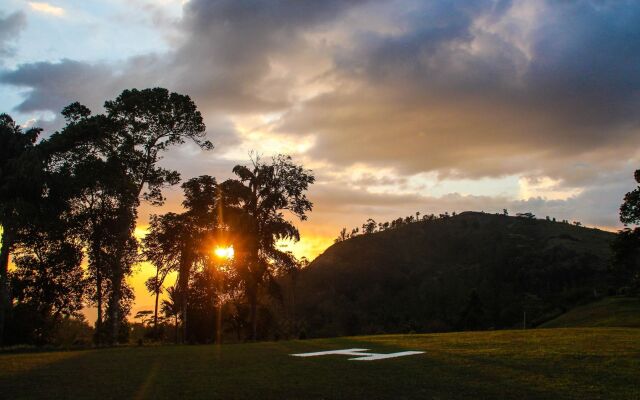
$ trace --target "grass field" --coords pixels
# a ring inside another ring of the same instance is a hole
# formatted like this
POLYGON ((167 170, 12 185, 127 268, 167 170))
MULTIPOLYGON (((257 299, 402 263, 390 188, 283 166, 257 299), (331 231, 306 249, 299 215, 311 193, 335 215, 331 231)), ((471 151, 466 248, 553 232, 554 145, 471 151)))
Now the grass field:
POLYGON ((441 399, 640 399, 640 329, 596 328, 581 328, 415 335, 396 335, 212 346, 167 346, 0 355, 0 397, 10 399, 56 398, 83 399, 391 399, 414 398, 441 399), (290 357, 291 353, 349 348, 359 347, 384 352, 421 349, 425 354, 370 362, 350 361, 344 356, 329 356, 305 358, 290 357))
POLYGON ((573 309, 559 317, 545 323, 539 327, 543 328, 576 327, 631 327, 640 328, 640 298, 626 297, 609 297, 596 302, 592 303, 573 309))

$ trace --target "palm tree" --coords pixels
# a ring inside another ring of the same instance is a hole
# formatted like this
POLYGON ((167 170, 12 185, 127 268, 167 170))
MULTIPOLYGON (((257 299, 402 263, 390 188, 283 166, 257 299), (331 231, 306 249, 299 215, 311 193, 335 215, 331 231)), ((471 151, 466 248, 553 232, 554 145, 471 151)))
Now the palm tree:
POLYGON ((162 306, 161 308, 163 313, 167 319, 174 318, 175 339, 175 343, 178 344, 178 318, 180 314, 181 310, 180 302, 178 292, 175 287, 171 287, 167 289, 168 298, 162 301, 162 306))
POLYGON ((277 249, 277 241, 288 240, 298 241, 300 236, 297 228, 285 218, 285 211, 301 220, 306 220, 306 213, 312 210, 312 204, 307 198, 305 192, 315 179, 311 172, 293 163, 290 156, 279 155, 273 158, 270 163, 264 163, 257 157, 252 160, 252 167, 238 165, 232 170, 238 178, 225 181, 221 186, 221 201, 226 214, 226 221, 234 232, 236 240, 234 244, 238 274, 245 289, 245 295, 250 306, 251 337, 254 341, 257 337, 257 314, 259 289, 267 284, 274 286, 274 272, 277 268, 294 266, 296 261, 292 254, 277 249))

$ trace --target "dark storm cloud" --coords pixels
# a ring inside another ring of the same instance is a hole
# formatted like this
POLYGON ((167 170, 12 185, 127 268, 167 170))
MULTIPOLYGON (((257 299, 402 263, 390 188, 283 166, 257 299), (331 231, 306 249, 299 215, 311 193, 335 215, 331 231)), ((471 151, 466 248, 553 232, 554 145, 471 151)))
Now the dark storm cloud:
POLYGON ((274 63, 288 64, 295 53, 300 52, 308 45, 304 35, 319 25, 335 19, 340 13, 365 0, 331 0, 327 1, 307 0, 277 0, 247 1, 225 0, 214 1, 194 0, 185 5, 182 27, 185 38, 182 46, 177 50, 170 67, 185 89, 209 105, 232 112, 281 110, 291 105, 287 93, 295 83, 295 74, 273 75, 274 63))
POLYGON ((15 50, 12 44, 21 30, 25 28, 26 24, 26 18, 23 12, 16 12, 9 14, 0 13, 0 61, 3 57, 12 55, 15 50))
POLYGON ((58 112, 75 99, 82 98, 83 102, 92 108, 99 106, 104 99, 105 92, 110 93, 109 87, 113 85, 114 77, 113 71, 105 65, 95 65, 66 59, 56 63, 42 62, 22 65, 18 69, 0 74, 0 82, 15 86, 28 88, 29 91, 23 102, 16 106, 16 110, 25 113, 36 111, 47 111, 58 112))
POLYGON ((638 140, 640 74, 640 4, 628 2, 472 2, 429 2, 408 18, 407 25, 401 33, 366 32, 354 37, 353 51, 337 52, 334 76, 349 90, 335 90, 311 101, 287 116, 281 129, 291 132, 316 133, 319 139, 314 155, 347 165, 355 160, 398 166, 409 172, 436 170, 445 175, 453 172, 470 176, 498 175, 523 172, 550 160, 554 169, 596 150, 619 149, 627 158, 638 140), (527 6, 541 10, 524 15, 527 6))

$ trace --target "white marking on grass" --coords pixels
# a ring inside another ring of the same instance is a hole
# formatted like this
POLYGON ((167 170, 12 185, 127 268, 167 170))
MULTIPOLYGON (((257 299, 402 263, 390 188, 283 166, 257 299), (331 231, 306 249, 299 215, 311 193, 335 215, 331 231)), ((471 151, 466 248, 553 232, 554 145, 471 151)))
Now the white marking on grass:
POLYGON ((362 353, 369 350, 367 349, 351 348, 353 349, 350 349, 325 351, 307 353, 291 354, 292 356, 301 357, 310 357, 328 355, 348 355, 353 356, 364 355, 368 355, 368 353, 362 353))
POLYGON ((407 351, 383 354, 381 353, 367 353, 370 349, 350 348, 352 349, 335 350, 315 352, 305 353, 291 354, 291 356, 300 357, 309 357, 329 355, 341 355, 354 356, 353 358, 349 358, 349 360, 365 361, 372 361, 384 359, 400 357, 412 355, 423 354, 423 351, 407 351))
POLYGON ((372 361, 391 358, 407 356, 421 354, 425 353, 422 351, 402 351, 404 352, 388 353, 389 354, 370 353, 366 356, 351 358, 348 360, 367 361, 372 361))

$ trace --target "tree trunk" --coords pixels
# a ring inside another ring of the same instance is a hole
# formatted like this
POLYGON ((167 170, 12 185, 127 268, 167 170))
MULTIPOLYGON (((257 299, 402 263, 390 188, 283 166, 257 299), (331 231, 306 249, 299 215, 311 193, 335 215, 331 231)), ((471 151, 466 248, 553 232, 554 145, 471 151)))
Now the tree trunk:
POLYGON ((2 241, 2 245, 0 249, 0 346, 4 344, 3 340, 6 317, 10 301, 9 300, 8 274, 9 258, 11 249, 13 245, 7 228, 3 226, 2 241))
POLYGON ((250 302, 250 313, 251 325, 252 329, 251 340, 256 341, 257 339, 257 298, 253 297, 250 302))
POLYGON ((187 311, 188 307, 189 289, 189 281, 191 262, 189 257, 183 254, 181 261, 179 276, 178 278, 179 282, 179 287, 181 304, 180 311, 182 322, 182 342, 186 344, 188 331, 187 311))
POLYGON ((110 328, 110 344, 117 344, 119 340, 120 318, 120 303, 121 297, 124 266, 121 264, 126 261, 124 260, 125 244, 122 244, 120 249, 118 249, 114 265, 112 266, 111 277, 111 289, 109 305, 109 316, 111 325, 110 328))
POLYGON ((100 244, 94 239, 91 244, 91 251, 90 258, 95 270, 96 284, 96 293, 97 319, 95 325, 95 330, 94 341, 96 345, 100 345, 102 341, 103 329, 102 323, 103 321, 103 294, 102 290, 103 282, 102 269, 100 263, 100 244))
POLYGON ((216 306, 216 312, 215 331, 216 329, 215 338, 215 343, 220 344, 222 343, 222 305, 221 303, 216 306))
POLYGON ((121 274, 118 270, 114 275, 114 278, 112 284, 112 289, 110 305, 111 333, 111 340, 110 338, 112 344, 117 344, 119 339, 120 319, 120 307, 121 287, 122 281, 121 274))
POLYGON ((295 339, 299 338, 298 337, 298 333, 296 315, 296 300, 295 302, 296 277, 292 275, 291 282, 291 292, 290 290, 291 296, 291 325, 292 331, 290 331, 290 335, 292 334, 295 339))
POLYGON ((101 344, 103 326, 102 328, 103 315, 102 314, 103 310, 102 281, 102 274, 98 269, 96 272, 96 292, 97 314, 97 318, 95 326, 95 341, 97 345, 101 344))
MULTIPOLYGON (((154 335, 156 340, 160 339, 159 338, 158 323, 158 310, 159 294, 160 294, 158 289, 156 288, 155 294, 155 298, 154 319, 154 335)), ((157 280, 156 283, 157 285, 157 280)))
POLYGON ((176 313, 174 318, 175 322, 174 328, 175 330, 175 344, 177 344, 179 343, 178 338, 179 331, 178 330, 178 314, 176 313))
POLYGON ((184 295, 182 303, 181 311, 182 327, 182 342, 186 344, 188 331, 187 328, 187 297, 188 296, 184 295))

